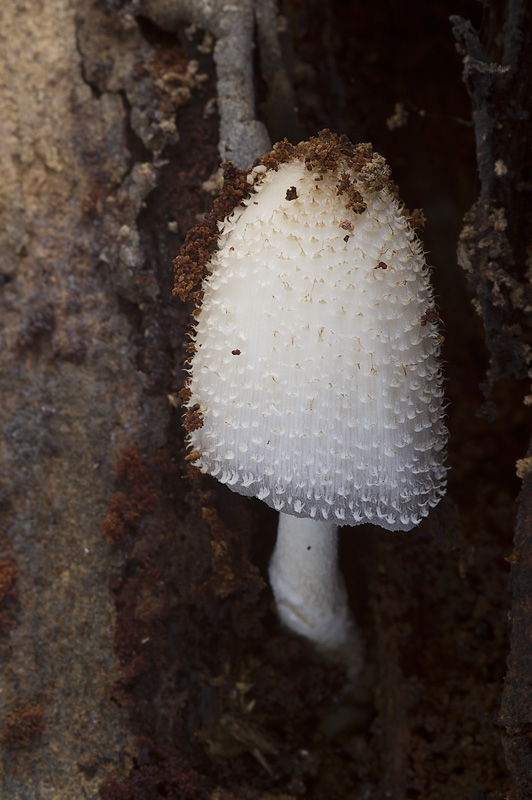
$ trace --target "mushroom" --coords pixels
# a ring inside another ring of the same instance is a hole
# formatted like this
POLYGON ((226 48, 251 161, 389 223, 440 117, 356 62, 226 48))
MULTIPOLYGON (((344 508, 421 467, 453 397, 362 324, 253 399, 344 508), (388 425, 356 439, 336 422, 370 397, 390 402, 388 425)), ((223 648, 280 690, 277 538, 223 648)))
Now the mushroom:
POLYGON ((367 144, 353 146, 346 137, 324 132, 296 146, 281 141, 247 173, 230 172, 223 195, 210 218, 188 237, 183 253, 176 261, 178 294, 205 272, 198 294, 185 403, 190 461, 237 493, 257 497, 280 512, 277 541, 268 571, 281 622, 328 651, 356 642, 358 665, 362 664, 361 645, 348 606, 346 590, 337 565, 337 526, 372 523, 391 531, 407 531, 419 524, 444 494, 446 483, 445 450, 446 444, 438 320, 422 248, 397 197, 385 160, 367 144))

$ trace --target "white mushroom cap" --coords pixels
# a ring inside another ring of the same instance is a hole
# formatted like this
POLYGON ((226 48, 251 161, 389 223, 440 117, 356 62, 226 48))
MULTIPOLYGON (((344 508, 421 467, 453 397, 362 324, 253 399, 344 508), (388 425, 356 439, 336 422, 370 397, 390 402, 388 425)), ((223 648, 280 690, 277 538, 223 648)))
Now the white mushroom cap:
POLYGON ((195 351, 190 368, 188 409, 197 409, 203 424, 189 433, 189 444, 196 456, 195 465, 241 494, 255 496, 283 513, 349 525, 372 522, 390 530, 408 530, 418 524, 445 492, 446 469, 443 463, 447 432, 444 422, 442 379, 439 361, 440 339, 433 318, 434 301, 422 249, 388 183, 373 178, 384 161, 377 155, 363 171, 342 163, 330 170, 309 169, 302 156, 272 168, 256 167, 249 179, 255 182, 251 195, 220 223, 218 249, 211 257, 202 287, 204 293, 193 336, 195 351), (347 208, 341 182, 348 178, 363 200, 356 210, 347 208))

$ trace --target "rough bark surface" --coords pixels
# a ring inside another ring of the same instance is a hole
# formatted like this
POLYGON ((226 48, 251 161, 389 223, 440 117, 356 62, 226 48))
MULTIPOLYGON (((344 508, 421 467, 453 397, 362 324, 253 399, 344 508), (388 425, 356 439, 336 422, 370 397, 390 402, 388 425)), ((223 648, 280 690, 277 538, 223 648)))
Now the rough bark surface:
POLYGON ((512 623, 511 646, 499 720, 503 730, 503 742, 508 766, 512 779, 511 800, 519 800, 532 796, 532 750, 530 742, 530 733, 532 726, 532 715, 530 711, 530 686, 532 675, 532 470, 532 449, 521 464, 523 480, 514 544, 514 551, 510 557, 511 567, 510 587, 513 597, 511 616, 512 623))
POLYGON ((530 99, 532 90, 531 21, 529 4, 513 0, 508 5, 500 46, 487 42, 485 48, 471 22, 452 16, 454 32, 460 53, 464 56, 464 79, 473 107, 477 162, 480 181, 480 192, 477 200, 466 216, 459 244, 459 262, 466 272, 475 299, 474 304, 483 321, 490 362, 485 389, 487 401, 484 411, 488 414, 494 410, 489 398, 490 389, 496 381, 509 376, 526 378, 532 354, 522 331, 530 326, 529 245, 531 233, 530 206, 530 99))
MULTIPOLYGON (((483 410, 488 417, 497 412, 490 395, 495 382, 512 375, 522 378, 528 376, 531 357, 528 333, 530 329, 530 244, 532 233, 530 192, 532 124, 530 120, 532 80, 532 21, 529 4, 514 0, 507 5, 502 45, 488 53, 482 45, 478 33, 469 22, 454 16, 454 32, 464 59, 464 79, 473 104, 478 169, 480 181, 479 198, 466 216, 459 243, 459 260, 467 275, 474 294, 474 304, 483 321, 490 362, 484 389, 487 398, 483 410)), ((531 558, 532 536, 530 462, 531 450, 517 462, 517 471, 523 482, 517 519, 513 553, 508 559, 511 564, 510 587, 512 597, 510 650, 499 719, 507 763, 512 779, 512 788, 509 797, 515 800, 532 796, 532 749, 530 745, 532 722, 529 699, 532 670, 531 632, 532 626, 531 606, 532 570, 531 558)), ((524 400, 528 406, 532 401, 529 394, 524 400)))
POLYGON ((131 168, 127 151, 124 102, 118 92, 96 95, 84 79, 76 37, 75 10, 71 3, 55 0, 50 3, 5 3, 0 12, 2 42, 0 68, 2 136, 0 140, 2 208, 0 314, 1 327, 0 412, 1 550, 17 566, 16 603, 10 616, 5 609, 0 704, 2 751, 0 794, 5 798, 96 797, 107 768, 124 770, 130 758, 123 710, 109 702, 109 678, 117 667, 113 649, 114 608, 108 585, 113 558, 99 531, 99 521, 105 512, 115 457, 138 424, 137 404, 142 383, 128 357, 129 324, 120 310, 101 256, 103 207, 115 197, 131 168), (27 730, 28 719, 35 721, 35 709, 41 709, 40 723, 27 730))

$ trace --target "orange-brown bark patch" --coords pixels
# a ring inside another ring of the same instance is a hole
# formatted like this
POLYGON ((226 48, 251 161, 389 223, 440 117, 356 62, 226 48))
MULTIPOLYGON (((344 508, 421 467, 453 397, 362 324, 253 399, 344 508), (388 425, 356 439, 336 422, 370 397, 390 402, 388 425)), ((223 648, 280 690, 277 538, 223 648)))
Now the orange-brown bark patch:
POLYGON ((42 722, 43 710, 40 705, 29 704, 25 706, 17 705, 4 717, 0 731, 0 745, 12 749, 26 747, 29 745, 33 737, 41 732, 43 727, 42 722))
POLYGON ((141 457, 138 448, 132 448, 123 453, 117 468, 117 473, 128 482, 130 490, 127 495, 121 492, 114 493, 110 499, 106 515, 101 524, 102 533, 111 544, 120 544, 123 540, 128 529, 136 526, 144 514, 148 513, 155 508, 157 497, 151 475, 149 462, 144 461, 141 457))
POLYGON ((15 562, 9 559, 0 560, 0 604, 9 592, 11 592, 19 575, 19 571, 15 562))

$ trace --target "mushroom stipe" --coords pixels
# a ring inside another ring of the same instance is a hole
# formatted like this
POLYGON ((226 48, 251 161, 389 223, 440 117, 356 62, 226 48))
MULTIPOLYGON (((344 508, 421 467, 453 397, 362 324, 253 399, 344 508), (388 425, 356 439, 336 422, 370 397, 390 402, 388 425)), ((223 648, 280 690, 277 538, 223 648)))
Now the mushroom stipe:
POLYGON ((278 540, 270 567, 270 578, 282 622, 326 649, 338 648, 357 638, 336 560, 337 526, 372 523, 391 531, 408 531, 418 524, 445 494, 447 429, 445 425, 438 320, 423 251, 392 183, 385 160, 367 144, 353 146, 347 138, 326 131, 296 146, 281 141, 247 173, 226 171, 237 185, 226 187, 208 220, 189 234, 183 253, 176 260, 176 292, 182 296, 185 285, 199 304, 195 311, 185 405, 188 415, 188 444, 194 455, 194 465, 241 494, 257 497, 280 512, 278 540))

